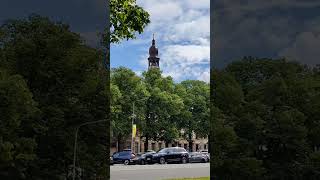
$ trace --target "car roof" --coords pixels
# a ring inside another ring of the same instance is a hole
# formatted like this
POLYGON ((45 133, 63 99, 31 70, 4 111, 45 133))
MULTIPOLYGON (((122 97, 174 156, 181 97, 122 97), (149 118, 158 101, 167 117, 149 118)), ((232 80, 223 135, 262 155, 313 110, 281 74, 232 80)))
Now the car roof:
POLYGON ((179 147, 169 147, 166 149, 183 149, 185 148, 179 147))
POLYGON ((119 151, 121 152, 116 152, 122 154, 127 153, 128 154, 132 152, 130 151, 119 151))

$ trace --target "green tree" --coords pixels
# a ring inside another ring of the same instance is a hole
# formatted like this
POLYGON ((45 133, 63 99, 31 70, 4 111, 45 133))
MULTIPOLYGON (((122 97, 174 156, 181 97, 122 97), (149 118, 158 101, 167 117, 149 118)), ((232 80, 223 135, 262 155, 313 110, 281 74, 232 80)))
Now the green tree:
POLYGON ((41 135, 45 130, 40 119, 40 111, 37 106, 37 103, 33 100, 32 95, 24 79, 19 75, 11 75, 3 69, 0 69, 0 123, 0 179, 27 179, 31 164, 38 160, 37 151, 37 144, 36 140, 37 136, 41 135))
POLYGON ((183 100, 174 92, 175 86, 173 81, 171 77, 162 77, 160 69, 153 68, 143 73, 144 81, 146 85, 147 89, 150 93, 150 95, 146 101, 145 125, 143 130, 144 134, 142 135, 146 138, 145 145, 145 150, 148 150, 148 143, 150 138, 154 140, 162 140, 168 143, 173 142, 177 138, 179 134, 179 130, 176 123, 176 118, 181 112, 184 107, 183 100))
MULTIPOLYGON (((36 179, 41 179, 49 177, 53 179, 62 179, 66 176, 69 167, 72 163, 73 153, 74 133, 75 127, 84 122, 106 119, 108 111, 108 95, 106 79, 107 73, 104 69, 101 60, 103 55, 101 51, 86 46, 78 34, 71 32, 68 25, 61 23, 55 23, 46 18, 36 15, 31 15, 28 19, 8 21, 0 27, 3 34, 1 41, 1 66, 6 69, 11 74, 19 74, 26 80, 28 88, 33 95, 33 99, 38 103, 38 107, 42 113, 42 120, 47 131, 42 135, 35 138, 38 145, 36 150, 38 159, 30 167, 30 172, 27 178, 36 179)), ((106 165, 105 154, 108 150, 106 130, 107 125, 93 125, 82 127, 79 132, 79 147, 77 157, 77 166, 84 168, 86 172, 85 178, 89 178, 92 174, 99 173, 103 173, 100 169, 106 165)), ((104 172, 104 177, 108 175, 104 172)))
POLYGON ((191 147, 193 147, 193 134, 196 134, 197 137, 208 137, 209 134, 206 128, 209 126, 209 95, 210 88, 209 90, 209 85, 202 81, 194 80, 186 80, 177 85, 177 94, 182 97, 185 107, 182 112, 177 118, 179 123, 178 127, 185 130, 185 138, 188 139, 190 151, 192 151, 191 147))
POLYGON ((291 62, 284 59, 261 59, 249 57, 228 65, 224 70, 212 71, 213 88, 211 103, 211 136, 210 140, 213 158, 211 170, 215 177, 221 179, 315 179, 319 175, 318 152, 319 116, 319 75, 317 67, 311 68, 295 62, 291 62))
POLYGON ((111 90, 112 100, 111 104, 112 110, 112 115, 113 135, 119 144, 118 151, 121 151, 123 148, 124 140, 131 136, 132 125, 131 127, 133 108, 133 103, 135 104, 136 124, 138 121, 139 128, 140 130, 143 123, 144 117, 145 106, 144 101, 148 98, 149 94, 141 78, 137 76, 134 72, 129 69, 123 67, 112 69, 111 76, 111 90))
POLYGON ((140 34, 143 32, 145 27, 150 23, 149 16, 148 12, 147 12, 140 7, 141 6, 136 5, 136 0, 110 0, 110 43, 119 43, 121 40, 126 39, 126 40, 130 39, 134 39, 136 36, 136 31, 140 34))

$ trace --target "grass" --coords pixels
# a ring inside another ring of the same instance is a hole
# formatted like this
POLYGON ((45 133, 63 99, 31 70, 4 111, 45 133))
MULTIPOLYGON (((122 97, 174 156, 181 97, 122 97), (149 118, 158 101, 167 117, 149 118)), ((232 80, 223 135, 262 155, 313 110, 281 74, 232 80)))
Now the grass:
POLYGON ((197 178, 181 178, 169 179, 165 179, 168 180, 210 180, 210 177, 199 177, 197 178))

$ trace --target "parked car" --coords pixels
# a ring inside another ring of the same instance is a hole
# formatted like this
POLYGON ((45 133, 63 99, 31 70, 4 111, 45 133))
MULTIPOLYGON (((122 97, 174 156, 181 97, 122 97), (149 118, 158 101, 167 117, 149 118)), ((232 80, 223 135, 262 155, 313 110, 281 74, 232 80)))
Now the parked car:
POLYGON ((201 162, 205 163, 209 161, 209 159, 207 155, 199 152, 191 152, 193 153, 189 153, 189 162, 192 163, 197 162, 201 162))
POLYGON ((157 153, 154 151, 149 151, 147 152, 139 155, 134 159, 135 163, 135 164, 139 164, 143 165, 146 164, 150 164, 154 163, 152 161, 153 154, 157 153))
POLYGON ((184 148, 178 147, 172 147, 168 148, 164 148, 160 150, 152 156, 152 160, 154 163, 158 163, 163 164, 173 162, 187 163, 189 158, 189 154, 184 148))
POLYGON ((199 152, 203 154, 207 155, 209 162, 210 160, 210 153, 208 153, 208 150, 200 150, 199 152))
POLYGON ((126 150, 124 151, 118 152, 112 155, 113 163, 114 164, 126 164, 124 165, 134 164, 134 158, 136 157, 135 154, 130 151, 126 150))
POLYGON ((208 153, 208 150, 199 150, 200 153, 208 153))

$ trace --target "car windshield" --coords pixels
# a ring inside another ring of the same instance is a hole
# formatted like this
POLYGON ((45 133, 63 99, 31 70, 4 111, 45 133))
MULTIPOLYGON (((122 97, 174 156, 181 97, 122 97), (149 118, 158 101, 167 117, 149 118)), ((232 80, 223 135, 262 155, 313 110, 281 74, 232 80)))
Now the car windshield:
POLYGON ((117 153, 117 156, 123 156, 130 155, 132 153, 129 151, 125 151, 117 153))
POLYGON ((159 149, 158 153, 165 153, 169 150, 165 148, 160 150, 159 149))

